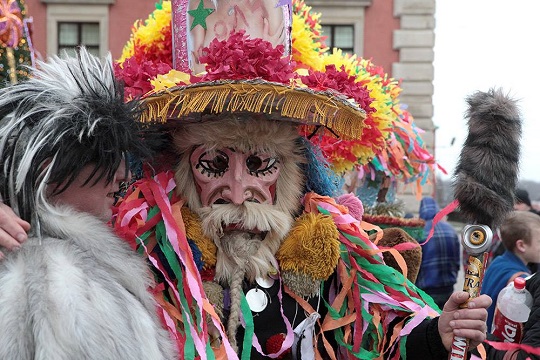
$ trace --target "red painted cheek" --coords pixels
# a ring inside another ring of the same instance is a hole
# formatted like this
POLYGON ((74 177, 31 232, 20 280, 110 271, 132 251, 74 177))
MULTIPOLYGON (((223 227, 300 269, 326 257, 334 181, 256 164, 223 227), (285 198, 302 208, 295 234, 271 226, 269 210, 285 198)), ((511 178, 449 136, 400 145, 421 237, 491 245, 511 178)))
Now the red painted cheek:
POLYGON ((275 206, 276 200, 276 182, 269 187, 270 195, 271 193, 272 202, 275 206))
POLYGON ((199 199, 200 198, 202 191, 202 189, 198 182, 195 182, 197 194, 199 195, 199 199))

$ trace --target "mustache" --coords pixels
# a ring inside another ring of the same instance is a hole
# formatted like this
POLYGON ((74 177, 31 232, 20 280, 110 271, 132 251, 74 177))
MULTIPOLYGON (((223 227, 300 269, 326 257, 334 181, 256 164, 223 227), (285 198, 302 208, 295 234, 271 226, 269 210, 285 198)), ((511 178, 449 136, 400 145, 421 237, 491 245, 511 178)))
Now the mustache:
POLYGON ((205 234, 212 237, 215 235, 222 237, 224 232, 223 229, 229 225, 234 225, 238 228, 247 232, 254 230, 261 232, 271 232, 282 238, 288 233, 293 223, 293 219, 289 214, 277 209, 274 205, 251 202, 246 202, 240 205, 230 204, 215 204, 209 207, 204 207, 197 210, 201 220, 204 231, 209 233, 205 234))

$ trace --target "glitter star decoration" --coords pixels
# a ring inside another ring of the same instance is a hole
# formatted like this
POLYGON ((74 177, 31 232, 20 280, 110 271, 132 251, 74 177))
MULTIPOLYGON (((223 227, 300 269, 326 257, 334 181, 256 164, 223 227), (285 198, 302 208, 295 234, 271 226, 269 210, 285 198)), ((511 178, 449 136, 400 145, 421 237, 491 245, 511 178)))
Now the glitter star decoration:
POLYGON ((188 10, 188 14, 192 16, 193 17, 193 21, 191 25, 190 30, 193 30, 194 26, 201 25, 206 31, 207 29, 206 18, 212 13, 216 10, 212 8, 204 8, 204 1, 200 0, 199 4, 197 8, 193 10, 188 10))

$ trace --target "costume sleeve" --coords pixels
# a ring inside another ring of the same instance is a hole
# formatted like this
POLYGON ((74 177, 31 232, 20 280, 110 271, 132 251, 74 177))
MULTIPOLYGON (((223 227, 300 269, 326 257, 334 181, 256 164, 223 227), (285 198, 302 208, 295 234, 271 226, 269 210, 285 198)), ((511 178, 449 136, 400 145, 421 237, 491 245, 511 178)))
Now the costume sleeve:
MULTIPOLYGON (((536 348, 540 348, 540 308, 534 308, 530 315, 526 325, 526 330, 525 334, 521 343, 524 344, 529 345, 536 348)), ((534 355, 529 354, 523 351, 519 351, 517 358, 519 360, 524 360, 529 358, 532 360, 540 360, 540 356, 534 355)))
POLYGON ((406 339, 406 355, 407 359, 435 359, 448 360, 448 353, 443 344, 438 331, 438 322, 439 318, 437 318, 426 320, 413 329, 406 339))
MULTIPOLYGON (((522 350, 498 350, 494 348, 488 344, 484 344, 486 350, 487 360, 540 360, 540 356, 534 355, 526 352, 522 350)), ((528 345, 536 348, 540 347, 540 328, 539 317, 540 315, 537 310, 535 318, 536 322, 529 330, 525 335, 521 343, 522 344, 528 345)), ((529 321, 534 318, 530 317, 529 321)))
MULTIPOLYGON (((497 360, 512 359, 517 359, 514 357, 512 358, 512 352, 502 351, 497 350, 488 344, 486 343, 481 344, 483 345, 486 351, 486 359, 489 360, 497 360)), ((476 349, 471 352, 477 357, 481 358, 481 354, 476 349)), ((489 334, 487 336, 487 340, 492 341, 496 339, 493 335, 489 334)))

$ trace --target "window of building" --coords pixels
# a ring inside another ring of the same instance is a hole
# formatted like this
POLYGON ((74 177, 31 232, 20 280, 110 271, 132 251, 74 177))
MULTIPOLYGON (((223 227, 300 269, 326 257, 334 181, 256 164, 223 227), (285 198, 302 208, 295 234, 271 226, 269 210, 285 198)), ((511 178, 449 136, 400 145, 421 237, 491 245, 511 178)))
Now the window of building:
POLYGON ((64 51, 72 54, 78 46, 83 45, 87 47, 92 53, 102 57, 107 54, 109 47, 108 36, 109 38, 109 5, 100 0, 95 0, 96 4, 88 4, 86 0, 84 4, 73 4, 74 0, 56 3, 56 0, 47 4, 47 54, 59 54, 64 51))
POLYGON ((351 54, 354 53, 354 46, 355 42, 354 35, 354 25, 335 25, 324 24, 322 27, 322 34, 327 37, 325 42, 327 46, 331 49, 335 47, 340 48, 343 52, 351 54))
POLYGON ((100 34, 99 23, 95 22, 58 22, 58 52, 59 54, 65 51, 72 55, 75 55, 76 48, 80 46, 85 46, 89 51, 91 53, 97 56, 100 56, 100 34))

